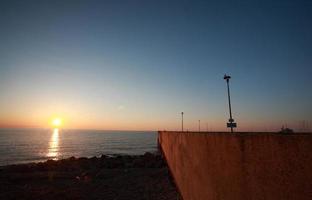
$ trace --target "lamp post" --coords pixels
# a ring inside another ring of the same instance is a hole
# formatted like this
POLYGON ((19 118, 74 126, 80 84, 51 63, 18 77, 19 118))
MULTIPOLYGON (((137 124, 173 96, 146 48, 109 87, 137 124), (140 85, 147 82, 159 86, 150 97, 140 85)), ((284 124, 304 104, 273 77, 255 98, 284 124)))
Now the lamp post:
POLYGON ((235 128, 238 126, 236 125, 238 124, 234 123, 234 119, 232 117, 231 103, 230 94, 229 83, 229 79, 232 77, 225 74, 224 76, 224 80, 226 80, 227 84, 228 101, 229 107, 229 112, 230 116, 229 121, 227 124, 227 127, 230 128, 231 128, 231 133, 233 133, 233 128, 235 128))
POLYGON ((183 131, 183 118, 184 112, 181 112, 182 120, 182 125, 181 123, 182 127, 182 133, 183 131))

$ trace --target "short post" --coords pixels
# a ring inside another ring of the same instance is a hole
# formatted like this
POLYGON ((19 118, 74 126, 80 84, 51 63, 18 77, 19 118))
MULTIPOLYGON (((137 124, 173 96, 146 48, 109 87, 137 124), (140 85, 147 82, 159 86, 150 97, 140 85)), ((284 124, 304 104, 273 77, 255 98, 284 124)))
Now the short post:
POLYGON ((182 120, 182 125, 181 123, 182 127, 182 133, 183 131, 183 118, 184 112, 181 112, 182 120))

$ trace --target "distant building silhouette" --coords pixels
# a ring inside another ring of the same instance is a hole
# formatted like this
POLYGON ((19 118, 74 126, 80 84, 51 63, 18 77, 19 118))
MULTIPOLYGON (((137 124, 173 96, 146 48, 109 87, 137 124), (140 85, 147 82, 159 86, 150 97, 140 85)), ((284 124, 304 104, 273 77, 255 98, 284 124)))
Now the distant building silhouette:
POLYGON ((288 134, 294 133, 293 129, 287 128, 288 127, 284 128, 284 125, 279 132, 279 133, 288 134))

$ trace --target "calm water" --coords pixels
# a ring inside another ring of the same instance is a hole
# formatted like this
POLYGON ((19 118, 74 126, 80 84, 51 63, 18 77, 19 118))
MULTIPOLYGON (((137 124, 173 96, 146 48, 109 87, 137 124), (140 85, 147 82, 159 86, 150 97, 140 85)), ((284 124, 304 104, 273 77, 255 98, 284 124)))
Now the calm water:
POLYGON ((19 163, 43 161, 49 159, 56 159, 65 158, 73 156, 78 157, 84 157, 99 156, 103 154, 109 155, 122 154, 136 155, 156 151, 157 147, 157 132, 146 132, 124 131, 110 131, 76 130, 62 130, 54 129, 50 130, 46 129, 0 129, 0 166, 3 165, 19 163))

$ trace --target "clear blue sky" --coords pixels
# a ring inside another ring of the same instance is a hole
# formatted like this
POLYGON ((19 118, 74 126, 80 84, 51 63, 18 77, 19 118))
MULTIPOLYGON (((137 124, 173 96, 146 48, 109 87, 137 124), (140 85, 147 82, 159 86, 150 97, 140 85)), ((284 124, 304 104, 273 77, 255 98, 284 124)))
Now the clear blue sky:
POLYGON ((312 80, 312 1, 141 1, 122 1, 0 1, 0 126, 45 126, 45 121, 52 116, 61 116, 68 128, 130 129, 180 129, 180 112, 185 111, 186 129, 197 130, 197 120, 201 120, 205 130, 207 122, 210 130, 226 130, 225 124, 228 119, 226 92, 226 86, 223 76, 226 72, 232 76, 231 87, 234 119, 238 122, 239 130, 276 130, 286 123, 298 129, 302 120, 312 121, 312 80))

